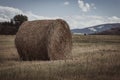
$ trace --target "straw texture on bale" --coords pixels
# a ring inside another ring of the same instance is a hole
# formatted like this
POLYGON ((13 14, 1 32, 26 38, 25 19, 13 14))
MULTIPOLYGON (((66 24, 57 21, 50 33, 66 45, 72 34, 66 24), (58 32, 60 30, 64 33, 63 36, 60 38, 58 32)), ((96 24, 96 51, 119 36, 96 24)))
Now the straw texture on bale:
POLYGON ((67 55, 67 54, 71 53, 72 42, 72 38, 70 30, 68 25, 64 20, 60 19, 55 19, 57 20, 44 20, 28 21, 23 23, 20 27, 16 35, 15 42, 16 47, 21 59, 24 60, 56 60, 65 59, 67 55))

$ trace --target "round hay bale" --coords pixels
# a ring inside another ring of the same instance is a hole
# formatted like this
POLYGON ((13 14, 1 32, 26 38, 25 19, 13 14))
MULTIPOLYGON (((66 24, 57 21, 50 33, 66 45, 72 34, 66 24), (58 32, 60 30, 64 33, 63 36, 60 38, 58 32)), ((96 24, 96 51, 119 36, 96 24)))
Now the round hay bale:
POLYGON ((68 25, 65 21, 61 19, 56 19, 58 20, 44 20, 28 21, 24 22, 20 27, 16 35, 15 42, 16 47, 21 59, 24 60, 56 60, 65 59, 67 55, 67 54, 71 53, 72 42, 72 38, 70 30, 68 25))

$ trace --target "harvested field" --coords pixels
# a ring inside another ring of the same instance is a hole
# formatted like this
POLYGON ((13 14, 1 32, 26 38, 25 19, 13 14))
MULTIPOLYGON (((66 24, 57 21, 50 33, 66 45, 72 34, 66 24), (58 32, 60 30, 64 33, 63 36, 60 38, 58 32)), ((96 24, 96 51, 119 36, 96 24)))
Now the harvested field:
POLYGON ((2 35, 4 36, 0 36, 0 80, 120 80, 120 36, 110 35, 85 35, 87 36, 81 35, 73 35, 72 39, 73 43, 72 53, 67 56, 67 60, 46 61, 20 61, 17 51, 15 47, 14 42, 15 36, 6 36, 2 35))

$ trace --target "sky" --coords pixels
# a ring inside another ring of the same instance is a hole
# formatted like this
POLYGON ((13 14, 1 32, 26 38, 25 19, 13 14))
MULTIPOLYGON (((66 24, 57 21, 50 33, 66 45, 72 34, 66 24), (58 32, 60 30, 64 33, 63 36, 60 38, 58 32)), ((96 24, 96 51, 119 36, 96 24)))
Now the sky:
POLYGON ((66 20, 69 25, 71 29, 79 28, 83 28, 92 26, 101 24, 112 23, 120 23, 120 9, 119 11, 120 5, 120 0, 0 0, 0 22, 7 21, 8 21, 16 15, 18 14, 22 14, 28 16, 28 18, 30 21, 33 20, 50 19, 55 19, 60 18, 66 20))

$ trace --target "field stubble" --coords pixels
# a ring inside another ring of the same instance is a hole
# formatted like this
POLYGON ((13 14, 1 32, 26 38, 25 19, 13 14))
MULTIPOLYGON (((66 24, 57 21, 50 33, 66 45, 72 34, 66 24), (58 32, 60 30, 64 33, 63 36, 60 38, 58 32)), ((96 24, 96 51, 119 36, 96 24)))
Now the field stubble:
POLYGON ((46 61, 20 61, 17 51, 14 44, 14 40, 15 36, 6 36, 2 35, 4 36, 0 36, 0 80, 120 80, 120 36, 104 35, 86 35, 88 36, 80 35, 74 35, 73 38, 73 46, 72 53, 68 55, 68 59, 66 60, 46 61))

